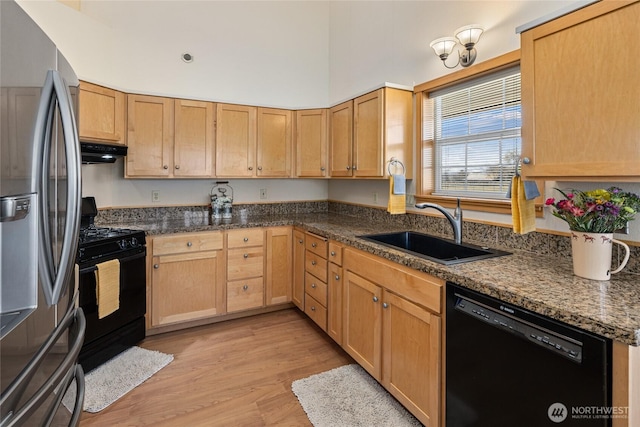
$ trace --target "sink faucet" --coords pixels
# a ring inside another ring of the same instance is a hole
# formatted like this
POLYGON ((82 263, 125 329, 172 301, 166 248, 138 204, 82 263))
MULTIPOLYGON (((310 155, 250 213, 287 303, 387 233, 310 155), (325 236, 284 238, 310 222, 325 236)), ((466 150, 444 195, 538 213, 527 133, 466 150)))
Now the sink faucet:
POLYGON ((420 209, 431 208, 435 209, 441 212, 447 219, 450 223, 453 229, 455 244, 461 244, 462 240, 462 211, 460 207, 460 199, 457 199, 457 206, 454 213, 455 216, 453 216, 443 207, 437 204, 433 203, 420 203, 415 205, 415 207, 420 209))

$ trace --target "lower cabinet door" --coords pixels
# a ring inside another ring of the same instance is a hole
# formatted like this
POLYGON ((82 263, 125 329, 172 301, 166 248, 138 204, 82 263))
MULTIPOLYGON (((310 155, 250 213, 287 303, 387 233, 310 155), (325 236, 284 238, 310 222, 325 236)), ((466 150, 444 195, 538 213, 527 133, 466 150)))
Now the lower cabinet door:
POLYGON ((385 290, 382 301, 383 339, 383 356, 382 385, 427 426, 439 426, 440 387, 441 369, 440 363, 441 347, 441 320, 439 316, 432 314, 425 309, 385 290))
POLYGON ((151 326, 157 326, 218 315, 223 310, 224 272, 225 265, 222 251, 207 251, 191 254, 184 254, 160 256, 153 257, 151 296, 151 326))
POLYGON ((262 307, 264 304, 264 281, 263 277, 254 278, 234 281, 227 283, 227 312, 231 312, 262 307))
POLYGON ((381 317, 381 308, 382 288, 350 271, 345 271, 343 317, 344 326, 343 347, 360 365, 379 381, 381 380, 381 340, 382 336, 381 317))

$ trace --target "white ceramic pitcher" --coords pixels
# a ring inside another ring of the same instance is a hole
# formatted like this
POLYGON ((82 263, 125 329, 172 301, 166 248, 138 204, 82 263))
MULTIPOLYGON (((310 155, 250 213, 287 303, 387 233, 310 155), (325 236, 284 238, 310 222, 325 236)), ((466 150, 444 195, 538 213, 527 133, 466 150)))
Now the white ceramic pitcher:
POLYGON ((620 271, 625 267, 629 259, 630 253, 629 247, 624 243, 613 238, 613 233, 589 233, 585 232, 571 231, 573 267, 574 274, 584 278, 596 280, 609 280, 611 275, 620 271), (625 255, 623 260, 615 270, 611 271, 612 255, 612 249, 613 243, 621 245, 625 250, 625 255))

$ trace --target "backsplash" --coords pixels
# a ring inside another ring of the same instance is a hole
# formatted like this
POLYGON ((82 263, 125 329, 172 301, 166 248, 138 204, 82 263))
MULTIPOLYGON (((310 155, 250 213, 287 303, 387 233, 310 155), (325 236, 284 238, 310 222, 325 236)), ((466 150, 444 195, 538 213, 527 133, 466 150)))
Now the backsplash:
MULTIPOLYGON (((233 217, 240 217, 333 213, 360 218, 364 221, 391 224, 400 228, 416 229, 446 237, 453 238, 453 233, 449 223, 444 217, 410 213, 403 215, 389 215, 385 209, 336 202, 320 201, 311 202, 289 202, 258 204, 233 204, 233 217)), ((516 235, 509 227, 473 222, 466 220, 463 223, 463 241, 508 250, 520 250, 542 255, 570 258, 571 254, 571 245, 570 238, 566 236, 535 232, 524 235, 516 235)), ((162 220, 180 219, 195 225, 207 224, 211 213, 210 206, 184 206, 172 207, 100 209, 96 220, 97 224, 125 223, 149 220, 162 220)), ((631 245, 631 256, 624 271, 640 275, 640 247, 631 245)), ((618 245, 614 245, 613 268, 617 266, 623 255, 618 245)))

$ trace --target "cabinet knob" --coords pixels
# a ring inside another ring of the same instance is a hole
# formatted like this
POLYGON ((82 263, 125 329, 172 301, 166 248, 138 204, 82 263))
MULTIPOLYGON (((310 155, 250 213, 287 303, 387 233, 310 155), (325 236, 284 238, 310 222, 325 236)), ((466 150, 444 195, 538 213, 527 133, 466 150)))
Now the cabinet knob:
POLYGON ((325 167, 321 167, 320 170, 324 172, 325 171, 325 167))
POLYGON ((153 268, 155 269, 159 269, 159 264, 154 264, 153 268))
POLYGON ((246 253, 242 256, 246 259, 247 259, 249 255, 246 253))
POLYGON ((311 263, 311 265, 315 266, 316 265, 316 261, 314 260, 312 260, 311 263))
POLYGON ((340 280, 340 276, 339 275, 335 275, 335 280, 340 280))
POLYGON ((315 289, 317 285, 314 283, 312 283, 311 288, 315 289))
POLYGON ((249 287, 247 287, 249 286, 245 284, 243 287, 243 290, 246 291, 247 291, 249 287))
POLYGON ((192 247, 192 242, 188 241, 190 242, 187 242, 187 247, 192 247))
POLYGON ((260 166, 259 165, 257 169, 260 171, 262 170, 262 167, 260 166))
POLYGON ((318 246, 317 245, 316 243, 312 243, 312 245, 310 245, 314 248, 318 246))
POLYGON ((335 251, 331 251, 330 255, 333 256, 337 255, 336 254, 336 252, 335 251))
POLYGON ((251 167, 248 167, 248 170, 251 171, 253 170, 253 167, 249 166, 251 167))
POLYGON ((301 244, 303 244, 304 243, 302 239, 300 239, 299 242, 301 244))
POLYGON ((314 311, 315 313, 316 309, 315 306, 311 306, 311 311, 314 311))
POLYGON ((374 296, 373 299, 374 302, 378 302, 378 300, 379 300, 377 296, 374 296))
POLYGON ((350 170, 351 169, 349 165, 348 167, 347 165, 346 170, 350 170))
POLYGON ((382 307, 386 309, 387 307, 388 309, 388 304, 387 303, 383 303, 382 307))
POLYGON ((526 157, 522 158, 522 160, 523 165, 524 164, 528 164, 527 165, 531 163, 531 162, 530 158, 526 157))
POLYGON ((248 240, 248 237, 245 237, 243 240, 245 243, 248 242, 249 238, 248 240))
POLYGON ((180 167, 179 165, 175 165, 175 169, 177 170, 181 168, 180 167))
POLYGON ((357 166, 355 165, 353 166, 352 167, 352 168, 354 171, 357 170, 357 166))
POLYGON ((168 165, 163 165, 163 169, 166 169, 164 170, 168 169, 168 165))

